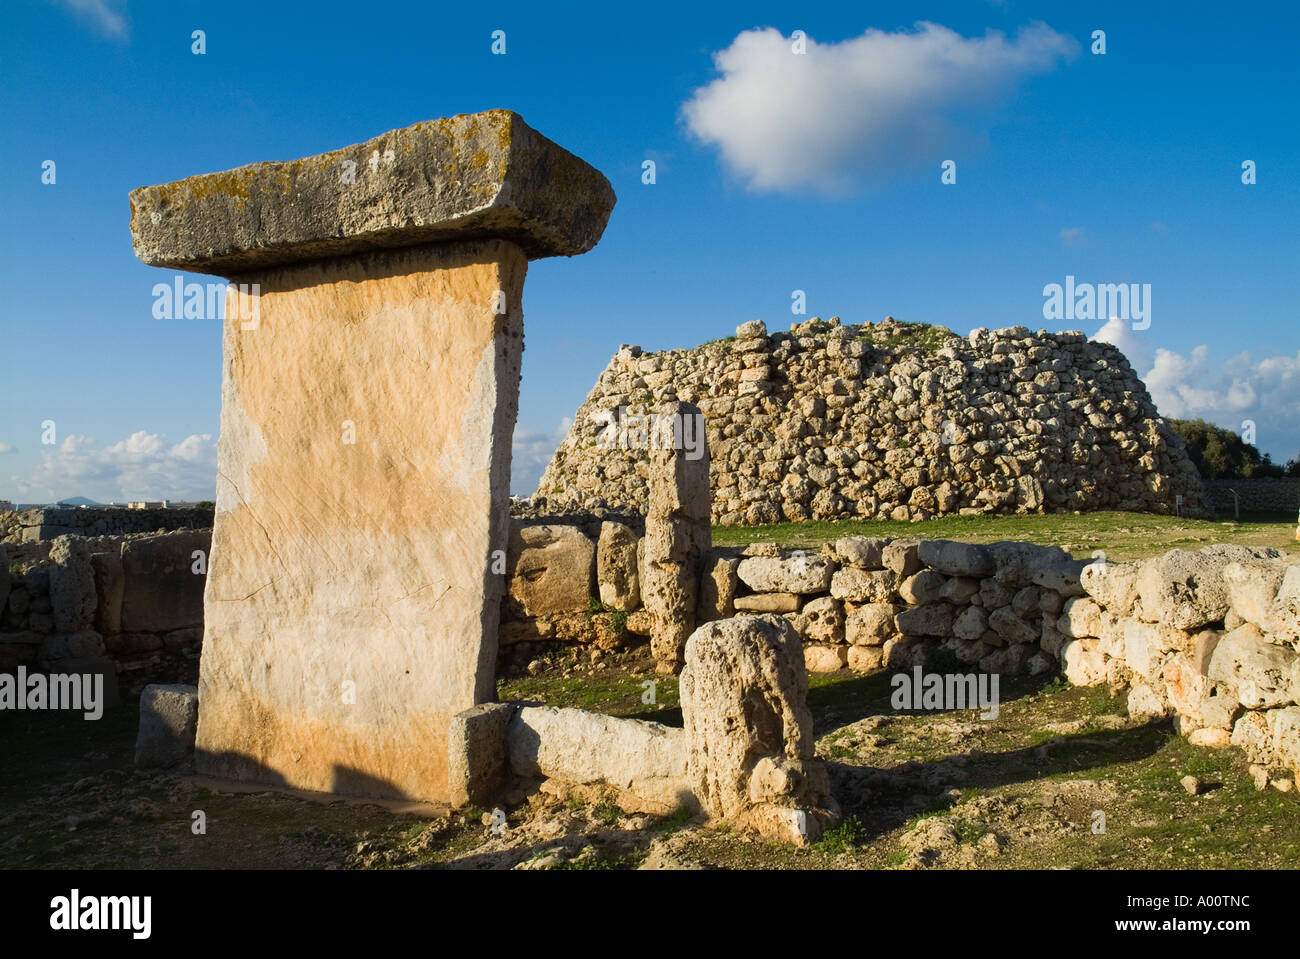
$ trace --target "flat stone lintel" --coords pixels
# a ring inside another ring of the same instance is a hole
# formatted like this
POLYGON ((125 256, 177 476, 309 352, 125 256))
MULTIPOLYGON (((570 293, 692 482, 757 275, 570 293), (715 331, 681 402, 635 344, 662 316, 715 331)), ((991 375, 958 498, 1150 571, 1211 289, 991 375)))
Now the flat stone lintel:
POLYGON ((532 129, 512 110, 495 110, 418 123, 339 150, 288 162, 264 162, 131 191, 131 228, 136 255, 147 264, 230 277, 253 270, 373 250, 467 239, 496 238, 515 242, 529 259, 585 253, 599 241, 616 200, 612 186, 599 171, 532 129))

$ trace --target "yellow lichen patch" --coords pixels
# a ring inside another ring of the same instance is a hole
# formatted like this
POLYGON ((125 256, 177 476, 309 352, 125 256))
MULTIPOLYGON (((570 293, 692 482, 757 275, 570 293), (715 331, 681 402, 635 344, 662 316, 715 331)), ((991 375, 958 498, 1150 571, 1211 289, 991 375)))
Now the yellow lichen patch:
POLYGON ((190 177, 183 180, 154 187, 160 206, 180 206, 205 200, 209 197, 227 196, 236 200, 237 208, 242 210, 247 203, 250 195, 249 182, 252 178, 251 168, 245 167, 235 170, 190 177))
POLYGON ((291 173, 289 164, 278 165, 274 172, 275 182, 283 194, 288 195, 292 192, 293 185, 295 178, 291 173))
POLYGON ((331 152, 287 162, 279 165, 276 174, 276 181, 284 193, 288 194, 301 177, 309 171, 322 170, 328 171, 330 168, 341 165, 349 156, 354 147, 346 147, 331 152))

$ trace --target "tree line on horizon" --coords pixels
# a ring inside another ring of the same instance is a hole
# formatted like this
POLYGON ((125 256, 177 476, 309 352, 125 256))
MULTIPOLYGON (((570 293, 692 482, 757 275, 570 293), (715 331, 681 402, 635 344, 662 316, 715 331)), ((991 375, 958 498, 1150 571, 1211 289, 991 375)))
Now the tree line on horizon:
POLYGON ((1246 442, 1236 432, 1216 426, 1201 419, 1185 420, 1166 418, 1166 422, 1184 440, 1189 456, 1203 479, 1300 477, 1300 454, 1283 464, 1274 463, 1269 453, 1261 453, 1255 445, 1246 442))

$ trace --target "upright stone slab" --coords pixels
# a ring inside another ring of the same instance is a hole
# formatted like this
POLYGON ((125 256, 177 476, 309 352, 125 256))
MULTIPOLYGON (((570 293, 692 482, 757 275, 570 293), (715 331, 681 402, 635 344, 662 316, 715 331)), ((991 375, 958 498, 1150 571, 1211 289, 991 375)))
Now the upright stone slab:
POLYGON ((223 341, 223 395, 215 523, 205 594, 196 765, 202 773, 343 793, 447 801, 465 787, 449 781, 448 746, 452 716, 492 697, 502 577, 491 570, 490 555, 507 546, 510 443, 516 416, 522 342, 521 293, 528 259, 585 252, 599 239, 615 198, 600 173, 535 132, 508 110, 420 123, 335 152, 288 163, 259 164, 132 192, 132 229, 137 255, 150 264, 232 276, 223 341))
POLYGON ((695 405, 678 401, 660 412, 649 431, 650 451, 649 490, 643 567, 642 600, 652 619, 651 648, 659 674, 673 674, 683 666, 686 640, 695 628, 704 561, 711 548, 711 498, 708 451, 702 413, 695 405))
POLYGON ((773 838, 804 845, 817 839, 823 829, 839 820, 839 806, 830 794, 829 777, 823 762, 815 758, 813 724, 806 702, 808 684, 800 638, 793 625, 781 616, 743 616, 706 623, 690 635, 685 652, 686 662, 679 685, 687 752, 687 778, 695 797, 710 816, 773 838))

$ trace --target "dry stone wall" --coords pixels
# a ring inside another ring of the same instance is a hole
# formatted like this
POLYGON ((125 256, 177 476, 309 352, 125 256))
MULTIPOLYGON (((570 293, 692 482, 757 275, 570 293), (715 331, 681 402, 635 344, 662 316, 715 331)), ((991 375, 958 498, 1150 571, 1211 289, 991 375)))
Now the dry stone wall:
POLYGON ((1292 515, 1300 511, 1300 478, 1252 478, 1248 479, 1219 479, 1205 482, 1207 505, 1217 512, 1232 514, 1235 505, 1246 511, 1284 512, 1292 515), (1237 494, 1235 504, 1232 490, 1237 494))
POLYGON ((203 627, 203 598, 212 529, 97 537, 65 535, 54 540, 45 557, 43 548, 0 547, 0 670, 25 669, 55 673, 100 671, 115 688, 136 695, 149 683, 194 683, 197 678, 203 627), (38 553, 35 562, 18 558, 26 550, 38 553))
POLYGON ((760 321, 742 324, 735 337, 693 349, 646 353, 636 346, 623 346, 602 373, 540 481, 537 495, 550 503, 599 501, 645 511, 650 460, 638 418, 682 400, 697 404, 706 418, 715 522, 733 524, 855 517, 917 520, 950 513, 1016 513, 1108 509, 1199 514, 1203 508, 1201 483, 1180 439, 1158 415, 1149 395, 1120 350, 1076 332, 977 329, 964 339, 933 328, 894 322, 847 327, 834 318, 794 324, 790 331, 770 334, 760 321))
MULTIPOLYGON (((1176 549, 1145 562, 1126 564, 1074 559, 1060 548, 1013 542, 977 545, 941 540, 844 537, 814 553, 757 543, 743 550, 713 549, 706 556, 696 617, 702 625, 736 616, 773 616, 787 621, 801 644, 805 668, 810 672, 927 666, 942 660, 942 651, 981 672, 1008 675, 1063 674, 1073 685, 1108 685, 1115 691, 1127 690, 1128 711, 1139 717, 1170 717, 1197 746, 1240 746, 1267 780, 1269 767, 1292 770, 1300 778, 1300 555, 1259 547, 1214 544, 1194 553, 1176 549)), ((560 617, 505 621, 502 655, 520 666, 535 654, 537 640, 589 643, 600 649, 646 641, 654 623, 640 607, 625 615, 577 611, 583 595, 575 589, 566 601, 573 612, 560 617)), ((592 561, 589 584, 603 578, 592 561)))
POLYGON ((1300 554, 1284 555, 1275 550, 1215 544, 1195 552, 1176 550, 1138 564, 1094 563, 1084 570, 1080 582, 1087 595, 1066 604, 1051 639, 1065 666, 1065 675, 1074 684, 1127 688, 1130 715, 1173 718, 1179 730, 1198 746, 1241 746, 1265 783, 1271 768, 1282 767, 1300 779, 1300 554))
POLYGON ((213 508, 178 508, 152 509, 40 507, 0 513, 0 541, 14 544, 50 541, 60 536, 70 534, 92 537, 191 529, 211 528, 213 521, 213 508))
MULTIPOLYGON (((1053 672, 1058 666, 1059 644, 1045 643, 1067 599, 1084 595, 1078 577, 1085 564, 1057 548, 1014 543, 975 546, 938 540, 845 537, 815 553, 757 543, 744 549, 714 548, 704 555, 695 621, 700 624, 741 615, 775 614, 789 621, 802 642, 806 668, 813 673, 921 664, 941 646, 985 671, 1012 674, 1053 672)), ((645 548, 626 544, 616 556, 601 552, 615 528, 636 532, 620 523, 602 520, 599 535, 591 526, 534 526, 532 545, 522 536, 512 538, 521 551, 511 554, 501 630, 502 665, 509 671, 522 670, 545 645, 557 642, 584 644, 603 651, 646 641, 658 622, 640 602, 628 602, 623 610, 597 600, 611 575, 622 581, 635 575, 645 548)))
POLYGON ((885 666, 923 666, 942 647, 958 659, 986 672, 1012 675, 1048 673, 1057 670, 1058 652, 1042 642, 1069 597, 1082 594, 1078 576, 1084 565, 1058 548, 1011 542, 981 546, 938 540, 844 537, 815 554, 758 543, 745 549, 734 566, 721 557, 729 572, 717 574, 734 578, 731 606, 712 610, 720 617, 735 613, 773 613, 788 619, 802 639, 806 667, 810 672, 869 671, 885 666))

